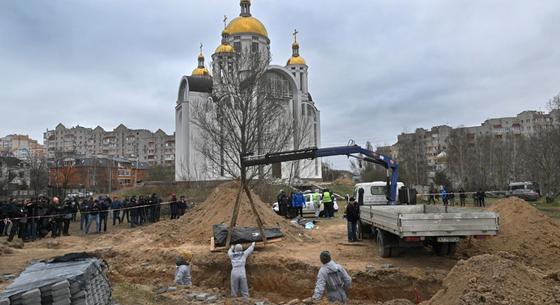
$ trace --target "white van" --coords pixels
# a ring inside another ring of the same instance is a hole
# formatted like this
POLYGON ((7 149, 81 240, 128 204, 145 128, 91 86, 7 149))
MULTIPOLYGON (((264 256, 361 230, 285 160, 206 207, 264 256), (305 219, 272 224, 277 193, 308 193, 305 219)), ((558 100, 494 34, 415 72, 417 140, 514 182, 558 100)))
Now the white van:
MULTIPOLYGON (((376 181, 370 182, 360 183, 356 184, 353 192, 353 196, 357 202, 359 199, 359 190, 361 187, 364 191, 363 200, 363 205, 382 205, 387 204, 387 200, 386 196, 387 192, 387 183, 384 181, 376 181)), ((398 181, 397 186, 397 192, 396 197, 398 200, 398 193, 400 188, 404 186, 404 183, 398 181)))

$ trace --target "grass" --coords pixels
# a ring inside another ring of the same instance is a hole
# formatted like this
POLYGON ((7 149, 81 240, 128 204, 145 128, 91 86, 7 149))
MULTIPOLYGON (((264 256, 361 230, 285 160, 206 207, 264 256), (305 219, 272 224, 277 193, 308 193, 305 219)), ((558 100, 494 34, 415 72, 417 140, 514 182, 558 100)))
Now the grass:
POLYGON ((554 202, 550 203, 546 203, 545 199, 543 198, 542 198, 537 201, 533 203, 532 203, 534 207, 538 209, 546 215, 550 217, 555 219, 560 220, 560 198, 557 198, 554 202))

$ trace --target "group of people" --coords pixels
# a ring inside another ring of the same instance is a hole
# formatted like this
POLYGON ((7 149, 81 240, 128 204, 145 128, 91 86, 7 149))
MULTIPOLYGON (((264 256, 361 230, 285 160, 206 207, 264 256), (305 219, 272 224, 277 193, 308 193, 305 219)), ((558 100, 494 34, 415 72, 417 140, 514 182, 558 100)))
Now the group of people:
MULTIPOLYGON (((6 202, 0 202, 0 236, 8 236, 8 241, 12 241, 16 236, 26 242, 46 237, 51 233, 51 237, 68 236, 71 222, 78 221, 77 217, 79 213, 80 230, 86 234, 91 232, 99 233, 107 231, 107 224, 111 214, 113 226, 126 222, 132 227, 159 221, 161 217, 161 207, 162 201, 155 193, 147 196, 133 196, 124 198, 104 196, 84 198, 81 202, 76 198, 68 198, 62 201, 57 197, 50 199, 45 196, 22 200, 11 198, 6 202), (91 225, 95 222, 95 226, 92 231, 91 225)), ((170 219, 176 219, 184 215, 189 206, 185 197, 172 194, 170 198, 170 219)))
MULTIPOLYGON (((340 265, 334 262, 329 251, 322 251, 319 256, 322 265, 319 270, 313 296, 304 301, 318 301, 326 294, 328 301, 332 303, 347 303, 347 290, 352 286, 352 279, 344 268, 340 265)), ((231 246, 227 253, 230 259, 232 267, 230 277, 230 282, 231 296, 235 298, 240 296, 244 298, 249 298, 249 289, 246 270, 246 265, 248 257, 254 252, 255 246, 255 241, 245 250, 242 245, 238 244, 231 246)), ((178 256, 176 260, 175 283, 186 287, 192 287, 191 265, 192 255, 189 253, 178 256)))
MULTIPOLYGON (((466 206, 467 192, 461 187, 458 192, 454 192, 453 190, 449 189, 444 186, 440 186, 439 192, 432 186, 429 191, 428 198, 428 204, 436 204, 439 200, 441 198, 444 205, 448 205, 455 206, 456 202, 455 199, 457 194, 459 198, 459 205, 462 207, 466 206)), ((486 194, 480 187, 477 192, 473 192, 472 195, 475 207, 484 207, 486 194)))
MULTIPOLYGON (((279 210, 279 215, 286 217, 286 218, 303 217, 303 209, 306 205, 306 201, 303 192, 292 192, 288 196, 284 190, 281 189, 277 197, 277 201, 279 210)), ((327 189, 325 189, 321 192, 317 189, 310 194, 311 203, 315 217, 318 218, 321 214, 321 205, 323 205, 323 217, 330 218, 334 217, 334 195, 327 189)))
POLYGON ((70 222, 76 219, 77 205, 68 199, 63 202, 57 197, 49 198, 43 196, 22 200, 18 200, 14 198, 10 198, 7 202, 0 203, 0 235, 4 236, 8 236, 8 241, 12 241, 16 235, 24 241, 33 241, 47 236, 50 232, 53 238, 63 235, 69 235, 69 230, 70 222))

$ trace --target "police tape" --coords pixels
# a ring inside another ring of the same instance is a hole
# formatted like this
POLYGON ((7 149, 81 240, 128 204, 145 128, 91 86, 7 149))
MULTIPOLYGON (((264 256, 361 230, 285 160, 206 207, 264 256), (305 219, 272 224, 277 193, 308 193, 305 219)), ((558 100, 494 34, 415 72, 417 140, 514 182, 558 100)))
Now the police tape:
MULTIPOLYGON (((121 211, 137 209, 149 207, 155 207, 163 205, 168 205, 172 203, 170 200, 165 202, 161 202, 157 204, 148 204, 139 206, 129 207, 114 209, 109 209, 94 211, 79 211, 80 216, 81 215, 105 213, 121 211)), ((57 218, 64 217, 70 214, 76 214, 74 213, 65 213, 61 214, 53 214, 37 216, 12 217, 4 217, 3 220, 4 222, 8 221, 23 220, 37 219, 46 218, 57 218)))
MULTIPOLYGON (((448 195, 452 194, 455 195, 459 195, 463 194, 468 195, 478 194, 479 192, 474 191, 472 192, 447 192, 443 194, 448 195)), ((494 191, 483 191, 484 194, 494 194, 498 195, 501 194, 506 194, 510 191, 500 190, 496 190, 494 191)), ((422 196, 441 196, 442 194, 441 192, 437 192, 435 193, 418 193, 415 195, 422 196)))

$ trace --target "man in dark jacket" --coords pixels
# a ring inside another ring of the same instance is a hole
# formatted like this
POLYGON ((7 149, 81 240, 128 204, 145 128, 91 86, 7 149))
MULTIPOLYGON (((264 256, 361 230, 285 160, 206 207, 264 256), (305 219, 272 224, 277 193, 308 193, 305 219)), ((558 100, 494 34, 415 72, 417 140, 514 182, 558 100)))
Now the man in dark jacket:
POLYGON ((107 232, 107 223, 109 214, 109 210, 112 202, 110 198, 108 197, 102 198, 100 195, 99 200, 99 204, 100 210, 99 214, 100 218, 100 230, 103 230, 103 232, 107 232))
POLYGON ((178 203, 177 198, 175 193, 174 192, 171 196, 169 205, 170 209, 170 219, 174 219, 179 218, 178 205, 178 203))
POLYGON ((115 196, 111 204, 112 216, 113 220, 112 221, 114 227, 116 224, 117 219, 119 224, 121 224, 122 223, 121 212, 123 205, 121 201, 115 196))
POLYGON ((357 241, 357 224, 360 217, 360 208, 354 197, 351 197, 345 211, 345 218, 347 219, 348 239, 349 242, 353 242, 357 241))
POLYGON ((51 237, 55 238, 60 236, 62 232, 62 228, 64 212, 65 212, 64 207, 61 203, 58 197, 53 197, 52 201, 50 206, 49 215, 51 215, 51 237))
POLYGON ((185 214, 186 211, 188 206, 187 205, 187 201, 185 197, 186 196, 180 196, 180 200, 178 201, 178 205, 179 217, 185 214))
POLYGON ((281 216, 285 216, 287 215, 288 203, 288 199, 284 190, 280 190, 280 191, 277 197, 277 201, 279 210, 279 215, 281 216))
POLYGON ((85 234, 89 234, 89 229, 94 220, 96 223, 95 232, 98 233, 100 232, 100 218, 99 213, 101 208, 100 208, 98 200, 94 200, 87 203, 89 204, 86 206, 87 218, 87 222, 85 228, 85 234))
POLYGON ((70 223, 73 218, 74 207, 73 203, 74 202, 70 200, 66 200, 64 207, 63 225, 62 230, 62 234, 65 236, 69 236, 69 229, 70 223))
POLYGON ((18 203, 15 199, 11 199, 5 211, 7 217, 12 224, 11 231, 10 229, 8 240, 9 242, 13 240, 14 236, 20 231, 20 226, 24 226, 26 224, 19 221, 27 217, 26 213, 23 205, 18 203))
POLYGON ((466 205, 466 198, 467 196, 465 192, 463 187, 461 187, 459 192, 460 202, 460 206, 463 207, 466 205))
POLYGON ((125 197, 122 204, 123 209, 123 213, 121 215, 122 221, 123 223, 125 218, 128 224, 132 223, 131 222, 130 217, 130 201, 128 197, 125 197))

